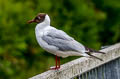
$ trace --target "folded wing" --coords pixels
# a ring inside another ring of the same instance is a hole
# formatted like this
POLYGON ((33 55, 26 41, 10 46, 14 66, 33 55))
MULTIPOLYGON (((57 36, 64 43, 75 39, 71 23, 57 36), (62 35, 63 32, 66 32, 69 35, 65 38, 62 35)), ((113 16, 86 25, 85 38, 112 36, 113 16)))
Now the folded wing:
POLYGON ((84 46, 76 41, 71 37, 69 36, 64 32, 60 30, 54 29, 51 30, 46 34, 42 36, 42 39, 49 45, 55 46, 56 47, 61 51, 72 51, 79 52, 85 50, 84 46))

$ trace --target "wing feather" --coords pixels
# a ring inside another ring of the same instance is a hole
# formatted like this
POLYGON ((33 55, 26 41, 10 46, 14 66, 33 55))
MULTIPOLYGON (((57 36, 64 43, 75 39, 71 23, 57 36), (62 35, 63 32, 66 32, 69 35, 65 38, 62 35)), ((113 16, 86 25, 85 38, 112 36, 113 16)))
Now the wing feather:
POLYGON ((69 36, 64 32, 60 30, 50 30, 47 34, 43 35, 42 38, 48 45, 51 45, 57 47, 59 50, 64 51, 74 51, 78 52, 82 50, 85 50, 83 45, 82 45, 76 41, 71 37, 69 36))

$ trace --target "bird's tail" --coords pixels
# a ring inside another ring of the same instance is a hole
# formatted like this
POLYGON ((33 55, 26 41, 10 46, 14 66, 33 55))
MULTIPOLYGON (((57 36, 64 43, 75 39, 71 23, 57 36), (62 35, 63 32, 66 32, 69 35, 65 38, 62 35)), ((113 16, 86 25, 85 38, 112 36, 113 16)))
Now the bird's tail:
POLYGON ((85 47, 86 51, 87 54, 92 57, 100 60, 100 61, 104 61, 102 59, 91 54, 91 53, 95 52, 93 53, 98 53, 105 54, 105 52, 97 51, 87 47, 85 47))
POLYGON ((88 52, 86 52, 89 56, 97 59, 101 61, 104 61, 102 59, 93 55, 88 52))
POLYGON ((87 47, 85 47, 86 51, 89 52, 90 52, 94 53, 92 52, 97 53, 105 54, 105 52, 98 51, 87 47))

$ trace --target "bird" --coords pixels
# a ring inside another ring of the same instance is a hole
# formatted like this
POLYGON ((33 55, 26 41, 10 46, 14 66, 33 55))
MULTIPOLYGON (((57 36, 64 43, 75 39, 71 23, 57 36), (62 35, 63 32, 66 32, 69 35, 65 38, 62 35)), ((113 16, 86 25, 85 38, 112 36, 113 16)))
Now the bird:
POLYGON ((64 58, 70 56, 74 56, 89 57, 93 57, 102 61, 102 59, 95 56, 90 53, 99 53, 106 54, 103 52, 94 50, 85 46, 77 41, 72 37, 68 35, 68 34, 61 30, 57 29, 54 27, 50 25, 50 18, 47 13, 38 13, 36 17, 33 19, 28 21, 29 25, 31 23, 37 23, 37 24, 35 28, 35 33, 37 41, 42 48, 48 52, 55 55, 56 63, 55 67, 53 67, 50 69, 56 70, 60 69, 60 57, 64 58))

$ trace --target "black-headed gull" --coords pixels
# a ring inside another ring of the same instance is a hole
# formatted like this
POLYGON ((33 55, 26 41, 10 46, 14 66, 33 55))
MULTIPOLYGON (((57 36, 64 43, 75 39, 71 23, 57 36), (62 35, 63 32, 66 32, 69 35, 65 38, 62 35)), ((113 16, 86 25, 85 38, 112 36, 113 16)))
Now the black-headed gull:
POLYGON ((62 57, 64 58, 70 56, 76 56, 91 57, 98 58, 96 59, 103 60, 99 58, 92 55, 91 54, 90 52, 101 53, 105 54, 104 53, 104 52, 97 51, 86 47, 80 43, 75 40, 64 32, 65 31, 59 30, 51 26, 50 25, 50 20, 49 16, 45 13, 40 13, 32 20, 28 21, 28 23, 33 23, 33 22, 37 23, 35 30, 36 37, 38 42, 41 47, 50 53, 54 54, 55 56, 56 54, 56 66, 53 68, 51 69, 55 69, 55 70, 60 68, 60 58, 58 57, 62 57))

